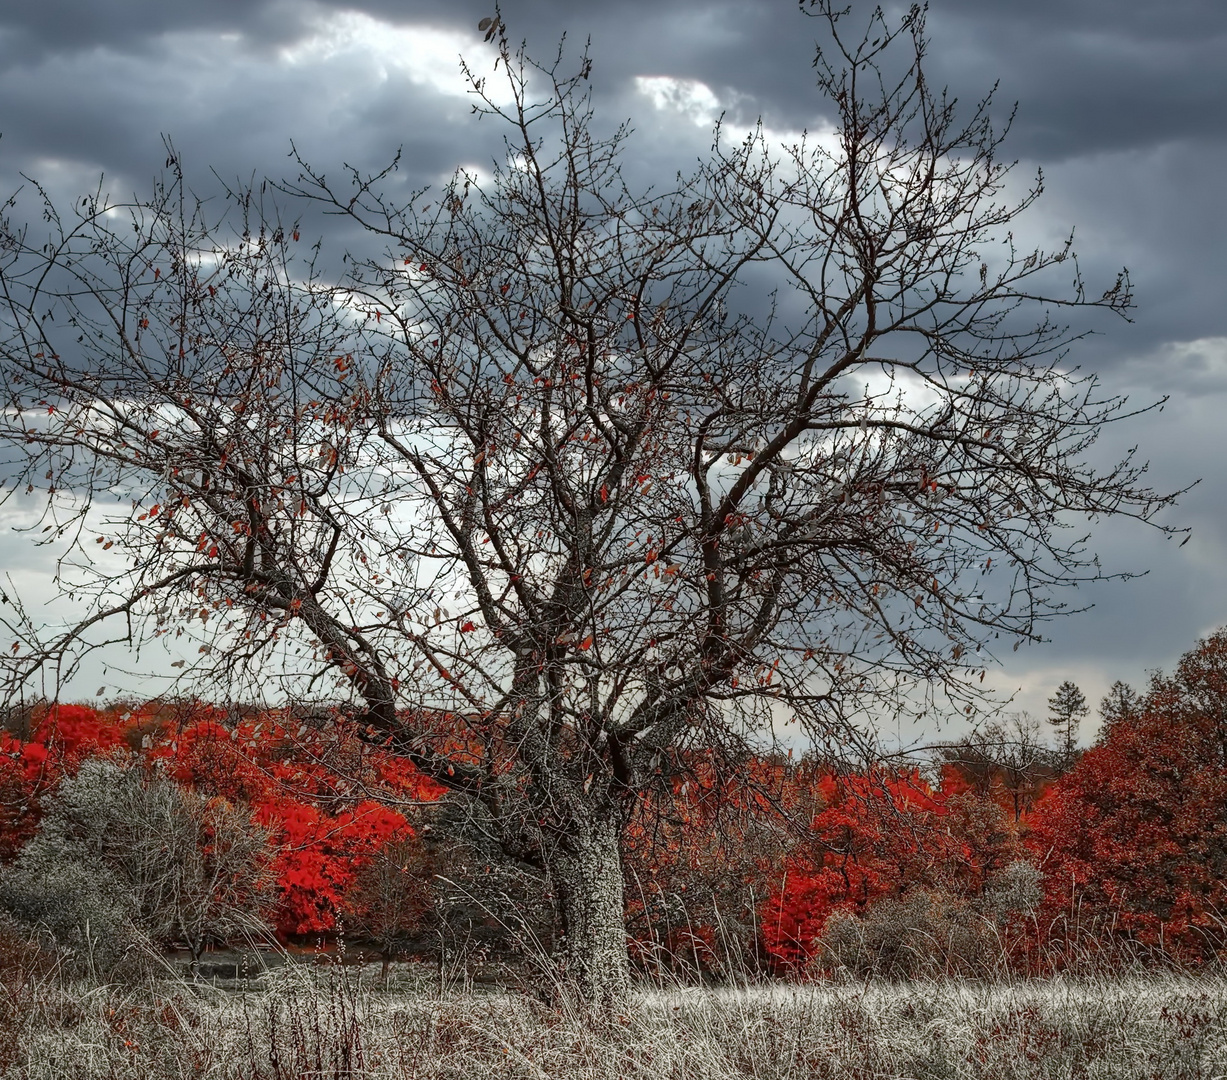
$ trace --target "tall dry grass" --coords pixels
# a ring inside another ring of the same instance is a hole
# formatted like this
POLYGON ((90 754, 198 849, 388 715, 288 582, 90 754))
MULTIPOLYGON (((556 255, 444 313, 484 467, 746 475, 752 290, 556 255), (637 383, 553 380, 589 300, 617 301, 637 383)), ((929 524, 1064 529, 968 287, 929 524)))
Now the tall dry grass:
POLYGON ((576 1080, 752 1077, 857 1080, 876 1078, 1031 1080, 1054 1077, 1201 1080, 1227 1075, 1227 977, 1169 972, 1009 982, 937 980, 701 989, 682 986, 641 991, 619 1015, 594 1016, 577 1007, 547 1006, 530 992, 453 990, 438 984, 384 989, 376 973, 288 967, 229 991, 162 978, 126 985, 93 985, 29 964, 20 983, 10 968, 4 978, 14 989, 0 998, 0 1047, 8 1047, 0 1071, 5 1080, 124 1080, 286 1080, 364 1078, 415 1080, 568 1077, 576 1080))

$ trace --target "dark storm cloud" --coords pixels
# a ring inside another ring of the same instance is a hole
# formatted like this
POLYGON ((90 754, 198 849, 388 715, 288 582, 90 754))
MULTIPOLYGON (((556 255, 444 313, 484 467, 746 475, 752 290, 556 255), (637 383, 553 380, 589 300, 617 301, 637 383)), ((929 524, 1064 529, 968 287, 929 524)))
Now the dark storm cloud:
MULTIPOLYGON (((32 59, 11 63, 0 75, 7 150, 30 161, 66 161, 109 174, 135 178, 149 174, 161 159, 161 134, 169 133, 198 167, 211 166, 223 173, 277 172, 294 137, 336 160, 387 160, 400 140, 413 145, 412 164, 449 169, 455 160, 455 137, 445 137, 468 111, 462 101, 444 98, 400 70, 377 74, 352 67, 344 56, 298 62, 272 47, 258 47, 245 37, 190 26, 152 41, 137 41, 126 50, 108 44, 82 50, 37 51, 32 59)), ((310 44, 312 27, 304 27, 296 42, 310 44)))
MULTIPOLYGON (((1024 4, 986 4, 978 0, 934 0, 928 17, 933 34, 932 75, 966 97, 975 97, 999 79, 1003 108, 1016 99, 1024 103, 1013 142, 1016 153, 1047 159, 1177 140, 1222 138, 1227 126, 1227 83, 1220 71, 1227 35, 1227 7, 1212 0, 1045 0, 1024 4)), ((514 0, 503 7, 513 37, 525 36, 539 54, 546 54, 564 31, 575 41, 593 36, 599 83, 607 88, 636 74, 669 74, 702 80, 715 90, 732 90, 773 120, 795 126, 813 116, 805 73, 822 26, 784 1, 662 3, 643 0, 579 5, 558 0, 514 0)), ((13 6, 1 19, 0 47, 8 62, 36 72, 40 61, 55 54, 81 61, 105 51, 128 59, 134 75, 143 64, 155 69, 167 35, 236 35, 255 54, 268 53, 309 33, 313 20, 340 11, 359 11, 392 25, 424 24, 471 31, 488 6, 428 0, 364 0, 342 5, 271 0, 215 0, 207 5, 145 1, 102 5, 82 0, 48 0, 13 6)))
MULTIPOLYGON (((420 101, 411 109, 389 107, 415 101, 392 81, 351 114, 348 130, 310 113, 304 80, 282 70, 278 51, 312 35, 327 17, 357 11, 392 27, 429 26, 466 34, 471 42, 486 5, 425 0, 364 0, 344 5, 286 0, 222 0, 207 4, 133 2, 103 5, 77 0, 17 5, 0 17, 0 53, 5 67, 2 127, 16 155, 65 155, 124 176, 143 174, 158 155, 158 133, 169 129, 200 161, 271 168, 290 137, 326 134, 319 142, 373 159, 400 141, 416 142, 441 124, 437 103, 420 101), (248 60, 243 72, 226 71, 240 54, 248 60), (199 49, 199 71, 181 55, 199 49), (206 60, 224 52, 226 62, 211 70, 206 60), (263 66, 284 77, 260 75, 263 66)), ((1020 5, 938 0, 931 6, 931 75, 971 101, 1000 79, 998 115, 1004 116, 1015 99, 1023 104, 1009 147, 1013 153, 1051 166, 1068 158, 1151 148, 1181 139, 1202 144, 1221 139, 1227 127, 1227 82, 1219 72, 1227 36, 1227 7, 1212 0, 1178 0, 1158 6, 1146 0, 1071 0, 1020 5)), ((592 35, 597 93, 621 104, 635 75, 670 75, 706 83, 739 122, 761 115, 776 128, 811 126, 823 107, 812 90, 813 43, 824 27, 785 1, 660 3, 638 0, 580 5, 554 0, 513 0, 503 8, 513 38, 525 37, 539 55, 548 55, 564 31, 575 44, 592 35)), ((441 163, 475 137, 452 116, 432 148, 441 163)))
POLYGON ((191 30, 238 33, 266 43, 297 34, 303 6, 258 0, 212 0, 208 3, 169 3, 164 0, 122 0, 118 3, 101 4, 78 0, 41 0, 37 3, 11 5, 3 17, 4 28, 11 36, 11 51, 34 57, 47 53, 86 51, 104 47, 139 55, 150 41, 167 32, 191 30))
POLYGON ((1222 140, 1227 131, 1227 82, 1222 75, 1222 59, 1227 42, 1227 7, 1212 0, 1173 0, 1158 4, 1143 0, 1077 0, 988 5, 974 0, 943 0, 933 6, 932 29, 944 42, 935 52, 936 74, 952 84, 980 85, 1000 79, 1002 97, 1024 103, 1016 129, 1015 151, 1044 160, 1187 140, 1222 140))
MULTIPOLYGON (((929 77, 970 105, 999 81, 993 117, 1004 120, 1015 100, 1020 108, 1004 154, 1019 158, 1018 184, 1044 166, 1047 195, 1019 229, 1020 242, 1054 245, 1074 226, 1088 284, 1103 286, 1121 265, 1129 266, 1140 302, 1134 324, 1091 320, 1099 335, 1078 345, 1070 360, 1103 373, 1108 390, 1129 391, 1139 403, 1171 394, 1169 406, 1104 436, 1104 454, 1140 443, 1156 487, 1174 489, 1206 474, 1172 519, 1195 526, 1194 538, 1182 550, 1124 522, 1100 526, 1094 537, 1108 567, 1152 571, 1141 581, 1086 590, 1070 600, 1097 608, 1051 629, 1058 646, 1024 650, 1010 659, 1006 677, 1029 681, 1024 703, 1038 711, 1060 677, 1079 677, 1093 698, 1115 677, 1139 679, 1142 668, 1171 662, 1199 634, 1227 620, 1227 482, 1215 469, 1227 451, 1227 302, 1227 218, 1221 178, 1227 171, 1227 5, 1218 0, 931 0, 929 77)), ((436 181, 457 165, 483 166, 500 150, 496 126, 474 123, 455 68, 458 52, 487 65, 475 26, 494 3, 441 0, 215 0, 192 4, 167 0, 43 0, 0 6, 0 187, 12 188, 20 171, 35 175, 64 199, 96 184, 101 172, 116 193, 145 192, 163 160, 162 134, 172 136, 198 188, 209 188, 211 167, 224 178, 291 175, 290 140, 334 179, 342 161, 378 168, 402 145, 401 189, 436 181)), ((626 163, 633 180, 665 183, 710 147, 710 119, 725 109, 734 127, 762 118, 776 132, 818 126, 826 108, 814 91, 813 54, 822 26, 787 0, 608 0, 506 0, 502 11, 512 39, 526 38, 538 57, 551 57, 563 32, 574 50, 591 34, 597 116, 610 125, 631 116, 637 130, 626 163), (656 108, 635 79, 646 75, 694 81, 688 108, 656 108)))

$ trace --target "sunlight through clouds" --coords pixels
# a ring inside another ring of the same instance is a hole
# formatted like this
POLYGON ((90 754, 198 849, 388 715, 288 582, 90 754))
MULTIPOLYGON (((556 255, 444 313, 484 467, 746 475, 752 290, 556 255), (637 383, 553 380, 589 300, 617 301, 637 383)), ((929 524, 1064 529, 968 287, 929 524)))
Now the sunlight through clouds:
POLYGON ((772 127, 759 117, 747 116, 741 107, 745 102, 740 95, 730 91, 730 100, 723 100, 705 83, 698 80, 665 76, 635 76, 632 84, 636 93, 647 100, 668 128, 680 121, 687 126, 709 131, 719 124, 723 133, 722 142, 729 145, 754 134, 762 135, 763 145, 775 154, 784 149, 783 164, 788 175, 795 175, 787 156, 787 149, 799 146, 820 147, 830 154, 839 150, 839 140, 834 127, 828 120, 815 116, 808 130, 772 127))
POLYGON ((657 111, 671 111, 679 113, 698 127, 705 128, 712 126, 722 113, 721 103, 709 87, 700 81, 666 76, 639 76, 634 79, 636 91, 647 97, 657 111))
MULTIPOLYGON (((312 35, 280 51, 282 62, 295 67, 325 67, 336 72, 348 71, 363 81, 385 82, 394 77, 406 77, 413 83, 448 96, 466 97, 471 92, 459 65, 462 54, 477 73, 492 70, 498 50, 466 33, 426 26, 396 26, 360 12, 341 11, 314 20, 312 35)), ((509 92, 501 81, 490 81, 489 89, 498 104, 510 102, 509 92)))

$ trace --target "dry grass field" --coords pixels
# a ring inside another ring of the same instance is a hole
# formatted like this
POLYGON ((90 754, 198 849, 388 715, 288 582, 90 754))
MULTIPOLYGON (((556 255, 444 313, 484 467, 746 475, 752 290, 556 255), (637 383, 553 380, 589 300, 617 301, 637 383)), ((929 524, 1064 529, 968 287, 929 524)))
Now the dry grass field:
POLYGON ((255 982, 226 989, 166 980, 96 987, 45 974, 7 985, 0 1007, 0 1076, 7 1080, 173 1080, 289 1080, 357 1078, 419 1080, 563 1077, 620 1080, 720 1077, 942 1080, 1088 1078, 1123 1080, 1210 1080, 1227 1076, 1227 977, 1160 973, 993 983, 949 981, 657 989, 637 994, 622 1014, 602 1017, 543 1004, 528 985, 519 991, 381 985, 372 972, 337 973, 292 965, 255 982))

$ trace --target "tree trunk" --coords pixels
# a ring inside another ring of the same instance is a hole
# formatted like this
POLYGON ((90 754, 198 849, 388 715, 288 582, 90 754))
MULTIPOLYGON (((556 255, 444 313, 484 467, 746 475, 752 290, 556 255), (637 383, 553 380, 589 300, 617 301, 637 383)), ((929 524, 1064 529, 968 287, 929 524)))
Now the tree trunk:
POLYGON ((204 941, 199 937, 194 935, 187 929, 182 920, 179 920, 179 929, 182 934, 190 955, 190 962, 189 971, 191 979, 195 981, 199 979, 200 960, 204 945, 204 941))
POLYGON ((598 1007, 611 1007, 621 1001, 629 989, 630 979, 624 920, 623 878, 619 842, 619 827, 615 814, 577 823, 573 833, 560 839, 559 847, 548 862, 561 922, 562 938, 560 954, 564 978, 588 1004, 598 1007))

